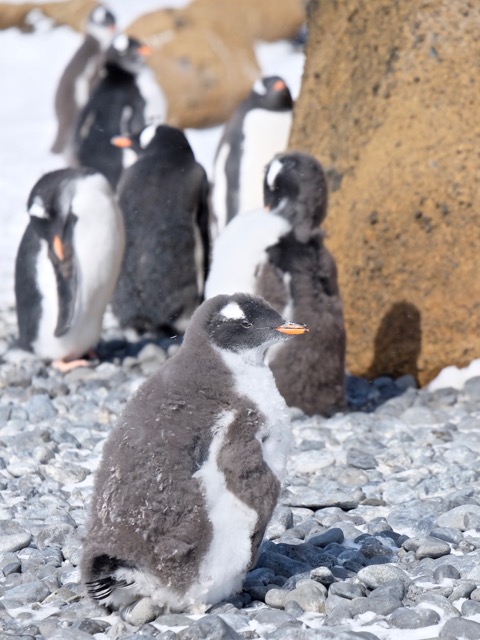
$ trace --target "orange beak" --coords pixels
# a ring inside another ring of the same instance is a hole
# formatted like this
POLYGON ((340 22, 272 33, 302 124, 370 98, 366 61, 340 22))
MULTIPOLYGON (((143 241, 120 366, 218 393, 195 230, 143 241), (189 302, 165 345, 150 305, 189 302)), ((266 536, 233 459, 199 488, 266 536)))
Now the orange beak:
POLYGON ((285 82, 281 80, 277 80, 272 87, 272 88, 274 91, 278 91, 282 90, 286 88, 285 82))
POLYGON ((117 147, 124 148, 128 148, 132 146, 132 142, 130 138, 126 136, 122 136, 118 135, 120 136, 114 136, 110 141, 111 144, 117 147))
POLYGON ((149 46, 145 45, 141 45, 137 50, 139 54, 145 57, 149 56, 152 54, 152 50, 149 46))
POLYGON ((299 335, 309 332, 308 326, 304 325, 288 322, 284 324, 274 328, 281 333, 288 335, 299 335))
POLYGON ((64 261, 64 252, 63 245, 62 241, 58 235, 54 235, 53 245, 53 249, 55 254, 60 261, 64 261))

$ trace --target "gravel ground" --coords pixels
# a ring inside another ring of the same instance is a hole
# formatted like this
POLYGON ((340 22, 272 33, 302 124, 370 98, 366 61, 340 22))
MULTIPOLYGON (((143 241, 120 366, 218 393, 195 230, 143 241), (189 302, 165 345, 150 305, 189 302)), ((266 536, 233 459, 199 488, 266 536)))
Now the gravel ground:
POLYGON ((94 473, 106 437, 133 391, 178 347, 144 343, 126 348, 115 328, 106 329, 102 355, 116 355, 112 360, 63 375, 52 370, 39 360, 9 347, 16 330, 13 311, 0 312, 0 389, 0 638, 72 640, 154 638, 186 640, 281 639, 406 639, 457 638, 480 639, 480 502, 478 498, 478 458, 480 450, 480 378, 471 378, 462 390, 418 391, 409 376, 396 381, 382 377, 371 384, 359 379, 349 379, 348 395, 351 411, 330 418, 308 417, 292 409, 292 423, 296 442, 280 503, 269 526, 256 568, 247 575, 243 592, 213 608, 206 616, 157 615, 146 600, 130 610, 122 621, 117 614, 108 615, 82 595, 77 567, 94 473))

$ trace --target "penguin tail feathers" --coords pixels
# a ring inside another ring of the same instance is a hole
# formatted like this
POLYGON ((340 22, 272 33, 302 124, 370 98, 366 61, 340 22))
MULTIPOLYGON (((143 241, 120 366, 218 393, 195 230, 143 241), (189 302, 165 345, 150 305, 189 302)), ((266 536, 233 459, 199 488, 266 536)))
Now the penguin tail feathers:
POLYGON ((92 579, 85 581, 85 585, 88 595, 93 599, 101 603, 109 598, 116 589, 131 586, 134 582, 130 582, 123 578, 118 578, 114 575, 118 569, 125 568, 129 565, 115 558, 104 554, 96 556, 92 559, 89 572, 92 579))

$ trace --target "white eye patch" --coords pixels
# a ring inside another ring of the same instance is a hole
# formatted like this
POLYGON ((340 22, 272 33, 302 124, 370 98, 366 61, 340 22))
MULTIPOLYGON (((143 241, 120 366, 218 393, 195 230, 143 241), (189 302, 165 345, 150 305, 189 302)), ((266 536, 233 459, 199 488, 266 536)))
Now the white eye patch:
POLYGON ((128 47, 129 42, 128 37, 124 34, 120 34, 115 38, 113 42, 113 46, 117 51, 122 52, 126 51, 128 47))
POLYGON ((94 11, 92 15, 92 18, 94 22, 98 23, 102 23, 105 21, 106 17, 106 9, 103 7, 97 7, 94 11))
POLYGON ((45 219, 49 217, 42 199, 40 196, 36 196, 33 201, 28 211, 29 215, 39 218, 45 219))
POLYGON ((277 159, 274 159, 271 163, 268 170, 266 178, 267 184, 272 191, 273 189, 275 180, 277 176, 283 167, 282 163, 277 159))
POLYGON ((221 309, 220 313, 225 319, 238 320, 242 320, 246 319, 245 314, 241 308, 238 304, 234 302, 230 302, 222 309, 221 309))
POLYGON ((268 92, 262 80, 258 79, 254 84, 253 86, 253 90, 256 94, 260 95, 264 95, 268 92))
POLYGON ((140 146, 144 149, 146 148, 153 138, 155 134, 157 126, 153 124, 143 129, 141 133, 139 138, 140 146))

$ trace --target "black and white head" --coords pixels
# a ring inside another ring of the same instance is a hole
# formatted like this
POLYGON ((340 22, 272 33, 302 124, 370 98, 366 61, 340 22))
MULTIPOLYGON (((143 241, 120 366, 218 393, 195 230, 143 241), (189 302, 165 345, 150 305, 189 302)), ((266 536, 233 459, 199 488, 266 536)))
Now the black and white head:
POLYGON ((109 47, 116 33, 116 19, 112 12, 102 5, 98 5, 90 12, 87 22, 86 29, 87 33, 93 37, 99 42, 102 49, 105 50, 109 47))
POLYGON ((262 298, 243 293, 237 293, 233 295, 222 295, 216 296, 204 302, 193 316, 185 336, 185 343, 189 343, 189 333, 194 334, 204 340, 206 336, 213 347, 221 351, 236 354, 248 362, 262 362, 267 348, 275 344, 283 342, 293 336, 308 332, 307 326, 287 322, 262 298))
POLYGON ((266 167, 264 179, 264 204, 267 209, 276 211, 291 223, 294 233, 299 241, 307 241, 312 230, 318 228, 325 218, 327 210, 327 185, 323 169, 319 162, 311 155, 299 152, 277 154, 266 167))
POLYGON ((250 98, 253 103, 254 107, 277 111, 287 111, 293 109, 293 101, 289 90, 284 80, 278 76, 268 76, 257 80, 252 87, 250 98))
POLYGON ((115 36, 106 54, 106 63, 117 66, 129 73, 136 75, 145 67, 145 58, 151 54, 151 49, 136 39, 128 36, 122 33, 115 36))
POLYGON ((193 152, 187 138, 181 130, 167 125, 151 123, 138 132, 127 135, 119 135, 111 139, 111 143, 115 146, 119 147, 132 153, 135 158, 139 156, 150 154, 161 155, 166 158, 171 157, 194 160, 193 152))

